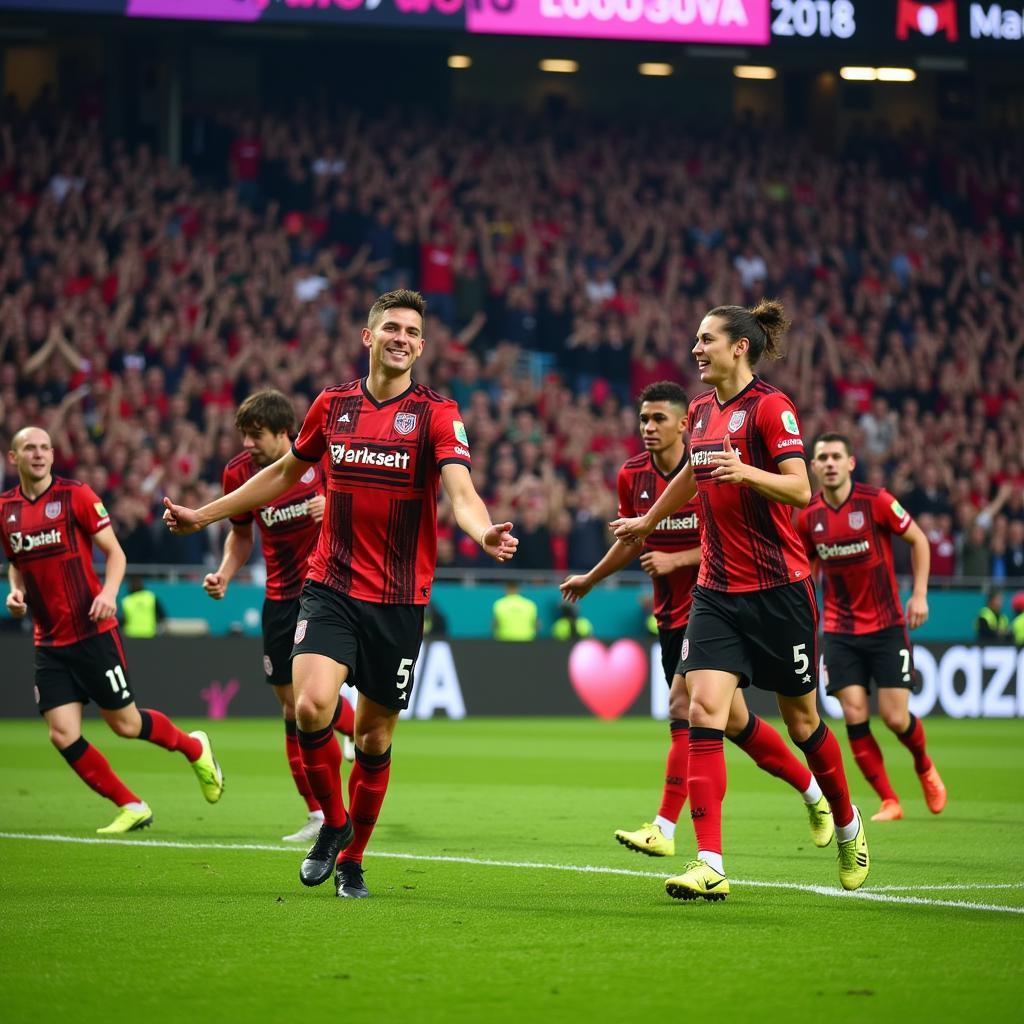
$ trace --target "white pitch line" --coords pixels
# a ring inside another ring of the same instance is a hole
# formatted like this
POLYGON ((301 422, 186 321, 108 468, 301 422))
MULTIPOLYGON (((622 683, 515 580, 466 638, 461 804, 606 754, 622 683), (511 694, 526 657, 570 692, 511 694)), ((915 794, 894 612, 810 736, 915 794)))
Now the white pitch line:
MULTIPOLYGON (((889 903, 1015 914, 1024 914, 1024 907, 896 895, 894 891, 909 891, 913 887, 880 887, 875 890, 861 890, 850 892, 834 887, 809 884, 755 880, 729 879, 737 885, 758 888, 804 892, 825 896, 889 903)), ((0 832, 0 839, 60 842, 73 844, 162 848, 190 850, 260 851, 298 854, 304 849, 301 845, 288 846, 252 843, 191 843, 169 840, 100 838, 47 834, 0 832)), ((526 861, 508 861, 445 855, 427 855, 374 851, 372 857, 414 861, 464 864, 468 865, 664 879, 664 873, 601 866, 562 864, 526 861)), ((1024 882, 992 885, 963 885, 956 889, 1022 888, 1024 882)), ((920 886, 917 891, 941 887, 920 886)))

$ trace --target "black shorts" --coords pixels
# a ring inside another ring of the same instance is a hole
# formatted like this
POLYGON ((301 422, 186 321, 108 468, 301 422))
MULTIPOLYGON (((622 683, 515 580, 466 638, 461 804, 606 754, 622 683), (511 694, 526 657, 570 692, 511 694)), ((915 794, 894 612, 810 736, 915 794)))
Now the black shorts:
POLYGON ((35 693, 38 710, 41 714, 56 707, 73 703, 88 704, 92 699, 99 707, 109 710, 118 710, 131 704, 135 699, 130 687, 127 665, 119 632, 117 628, 67 646, 39 646, 35 648, 35 693))
POLYGON ((671 687, 674 676, 678 671, 682 647, 686 630, 686 625, 672 629, 663 629, 659 628, 658 632, 661 654, 661 660, 666 683, 671 687))
POLYGON ((347 666, 350 673, 348 682, 373 701, 397 711, 409 707, 414 681, 414 669, 422 641, 425 606, 405 604, 377 604, 349 597, 316 582, 307 581, 303 587, 294 638, 293 657, 302 653, 320 654, 347 666))
POLYGON ((913 663, 912 646, 904 626, 894 626, 873 633, 860 635, 827 633, 824 639, 824 655, 827 693, 833 694, 850 685, 860 685, 870 692, 871 681, 879 688, 897 688, 914 689, 916 675, 913 663))
POLYGON ((816 597, 809 579, 762 591, 736 594, 718 592, 698 586, 694 588, 692 605, 678 671, 683 673, 700 669, 709 669, 733 673, 740 677, 740 686, 752 685, 786 696, 797 697, 817 689, 818 675, 817 627, 818 618, 816 597))
POLYGON ((299 598, 286 600, 264 600, 262 614, 263 658, 264 670, 267 683, 279 686, 286 686, 292 683, 291 668, 292 648, 299 607, 299 598))

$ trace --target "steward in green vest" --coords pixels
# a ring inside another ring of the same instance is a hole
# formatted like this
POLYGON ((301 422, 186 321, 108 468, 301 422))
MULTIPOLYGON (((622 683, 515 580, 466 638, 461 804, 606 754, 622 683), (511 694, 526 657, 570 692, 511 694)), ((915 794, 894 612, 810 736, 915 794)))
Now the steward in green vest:
POLYGON ((986 603, 979 611, 976 621, 976 638, 983 643, 991 643, 1004 642, 1011 638, 1009 618, 1003 612, 1003 595, 1002 591, 994 589, 988 592, 986 603))
POLYGON ((122 611, 123 635, 132 638, 152 638, 157 635, 159 624, 165 617, 164 611, 154 593, 145 589, 142 580, 133 576, 129 582, 129 593, 122 599, 121 606, 122 611))
POLYGON ((536 638, 538 625, 538 609, 534 602, 518 593, 518 583, 511 581, 506 584, 506 594, 495 602, 492 609, 492 626, 494 639, 507 642, 528 642, 536 638))
POLYGON ((573 640, 588 637, 593 634, 593 628, 591 622, 584 617, 580 616, 575 606, 566 602, 561 609, 561 615, 552 625, 551 634, 554 639, 561 641, 573 640))
POLYGON ((1017 647, 1024 647, 1024 590, 1014 595, 1011 604, 1012 611, 1017 613, 1011 624, 1014 642, 1017 647))

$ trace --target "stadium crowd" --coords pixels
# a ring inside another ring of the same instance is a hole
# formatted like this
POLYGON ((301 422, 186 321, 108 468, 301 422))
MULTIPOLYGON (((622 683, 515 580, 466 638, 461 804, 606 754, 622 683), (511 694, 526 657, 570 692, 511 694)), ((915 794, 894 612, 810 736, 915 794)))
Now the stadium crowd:
MULTIPOLYGON (((18 113, 8 106, 0 124, 0 444, 26 423, 40 423, 53 434, 57 472, 84 479, 106 499, 130 563, 211 564, 222 540, 214 531, 176 539, 158 526, 163 494, 195 508, 219 493, 222 467, 239 449, 234 409, 257 385, 270 384, 293 396, 300 417, 323 385, 352 379, 365 371, 360 319, 378 292, 398 285, 419 288, 428 299, 427 344, 416 377, 459 401, 473 446, 474 477, 495 518, 516 522, 519 569, 566 568, 593 565, 607 547, 617 468, 640 449, 633 398, 648 382, 668 378, 700 390, 689 351, 700 316, 715 304, 778 296, 794 319, 787 359, 762 367, 765 376, 795 398, 807 437, 829 428, 853 437, 860 479, 897 493, 931 539, 933 577, 1024 578, 1024 195, 1022 142, 1009 138, 963 151, 913 135, 864 134, 835 156, 768 128, 685 133, 673 125, 500 115, 266 116, 222 115, 224 152, 215 175, 172 165, 146 147, 104 138, 94 118, 18 113)), ((452 527, 450 509, 441 507, 440 565, 476 566, 481 551, 452 527)))

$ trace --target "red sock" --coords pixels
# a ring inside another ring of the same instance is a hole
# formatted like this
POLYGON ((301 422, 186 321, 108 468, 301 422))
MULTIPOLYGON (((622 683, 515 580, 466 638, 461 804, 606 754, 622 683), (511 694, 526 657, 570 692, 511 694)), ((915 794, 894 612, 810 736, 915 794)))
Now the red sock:
POLYGON ((391 748, 379 755, 367 755, 357 747, 354 764, 348 780, 349 805, 355 834, 353 840, 339 856, 339 860, 346 860, 361 863, 363 854, 371 836, 387 792, 391 762, 391 748))
POLYGON ((834 735, 821 720, 817 729, 808 739, 797 744, 803 752, 809 766, 830 804, 835 824, 840 827, 849 824, 855 819, 840 748, 834 735))
POLYGON ((848 740, 856 762, 865 778, 882 800, 893 800, 898 802, 898 797, 887 775, 881 750, 871 731, 869 721, 847 725, 848 740))
POLYGON ((898 734, 897 738, 913 754, 915 771, 919 774, 923 774, 933 767, 933 763, 926 751, 925 731, 921 722, 915 715, 911 714, 909 727, 904 733, 898 734))
POLYGON ((181 751, 191 763, 202 755, 202 745, 199 740, 183 732, 163 713, 152 709, 141 709, 140 713, 142 720, 142 728, 138 738, 152 743, 170 751, 181 751))
POLYGON ((88 786, 100 795, 110 800, 119 807, 134 802, 141 802, 139 797, 126 787, 114 772, 109 763, 102 753, 83 738, 79 738, 60 752, 70 766, 88 786))
POLYGON ((297 731, 302 763, 309 786, 325 815, 325 824, 337 828, 344 826, 348 816, 344 804, 340 774, 342 757, 340 746, 334 734, 332 725, 313 732, 297 731))
POLYGON ((687 797, 687 782, 689 754, 689 722, 685 720, 673 720, 670 725, 670 733, 671 741, 667 759, 664 788, 658 815, 672 822, 677 822, 687 797))
POLYGON ((808 768, 799 762, 780 734, 769 724, 751 713, 747 725, 738 736, 732 739, 762 770, 786 782, 802 794, 810 787, 812 775, 808 768))
POLYGON ((354 733, 354 711, 350 703, 344 698, 339 696, 338 704, 332 726, 336 730, 351 738, 354 733))
POLYGON ((297 790, 306 803, 308 811, 312 813, 321 809, 310 788, 302 762, 296 723, 285 719, 285 742, 287 759, 291 774, 297 790))
POLYGON ((721 821, 722 804, 726 789, 726 766, 724 754, 724 731, 714 729, 691 727, 689 731, 689 759, 688 763, 690 811, 699 850, 722 854, 721 821))

